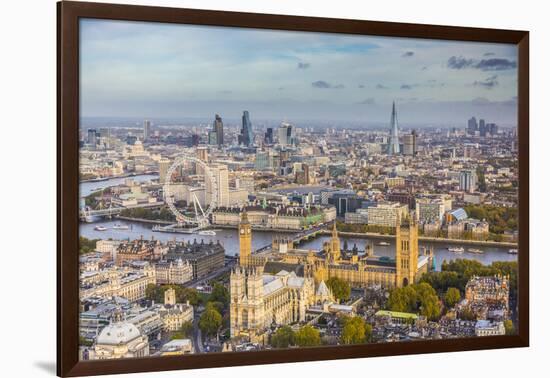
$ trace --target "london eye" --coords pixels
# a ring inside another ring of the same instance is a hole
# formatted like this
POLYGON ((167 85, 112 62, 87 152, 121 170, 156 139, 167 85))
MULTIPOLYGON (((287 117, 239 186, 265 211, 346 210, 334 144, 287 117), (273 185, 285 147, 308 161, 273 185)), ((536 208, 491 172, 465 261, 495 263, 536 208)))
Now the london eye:
POLYGON ((217 183, 208 165, 202 160, 188 154, 184 154, 177 157, 167 171, 163 188, 165 195, 165 201, 169 209, 174 215, 177 221, 178 225, 195 225, 200 228, 208 226, 210 222, 209 219, 212 212, 216 206, 217 198, 217 183), (181 169, 186 167, 190 163, 194 164, 197 171, 201 171, 204 176, 204 201, 199 200, 196 191, 190 189, 187 199, 187 207, 185 211, 180 210, 177 205, 175 188, 177 187, 173 181, 173 176, 181 169))

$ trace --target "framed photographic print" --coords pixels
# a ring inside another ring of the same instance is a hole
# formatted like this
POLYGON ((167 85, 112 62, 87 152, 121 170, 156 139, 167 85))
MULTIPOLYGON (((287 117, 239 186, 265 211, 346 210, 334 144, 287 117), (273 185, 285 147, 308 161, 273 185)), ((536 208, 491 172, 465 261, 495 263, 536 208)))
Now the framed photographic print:
POLYGON ((229 366, 528 346, 529 334, 529 150, 529 73, 528 32, 516 31, 62 1, 58 9, 58 376, 73 376, 229 366))

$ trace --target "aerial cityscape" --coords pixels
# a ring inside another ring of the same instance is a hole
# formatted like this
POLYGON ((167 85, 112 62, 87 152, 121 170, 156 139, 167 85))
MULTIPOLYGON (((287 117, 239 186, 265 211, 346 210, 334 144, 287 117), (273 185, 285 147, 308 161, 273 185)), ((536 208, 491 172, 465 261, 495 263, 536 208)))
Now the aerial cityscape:
POLYGON ((80 216, 80 360, 92 360, 267 350, 320 346, 414 341, 516 334, 517 321, 518 171, 515 47, 506 45, 254 30, 95 20, 82 20, 81 25, 80 216), (124 37, 112 40, 112 29, 124 37))

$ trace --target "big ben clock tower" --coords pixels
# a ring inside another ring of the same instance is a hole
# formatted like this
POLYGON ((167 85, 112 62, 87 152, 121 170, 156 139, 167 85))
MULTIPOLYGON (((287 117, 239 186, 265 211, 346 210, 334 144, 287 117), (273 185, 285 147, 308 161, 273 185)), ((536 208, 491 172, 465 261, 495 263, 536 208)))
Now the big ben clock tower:
POLYGON ((251 253, 251 243, 252 237, 251 230, 251 226, 247 216, 246 210, 241 213, 241 217, 240 222, 238 228, 240 247, 239 257, 240 261, 240 265, 245 266, 249 265, 250 261, 251 253))

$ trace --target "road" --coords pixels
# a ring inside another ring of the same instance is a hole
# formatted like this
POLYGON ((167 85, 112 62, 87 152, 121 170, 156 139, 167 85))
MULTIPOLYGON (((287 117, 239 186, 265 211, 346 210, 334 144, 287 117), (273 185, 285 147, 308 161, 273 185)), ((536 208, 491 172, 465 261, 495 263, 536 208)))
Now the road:
POLYGON ((237 261, 236 259, 234 260, 229 260, 224 267, 213 272, 212 272, 206 276, 185 283, 185 286, 188 287, 196 288, 200 284, 202 283, 213 279, 228 272, 236 265, 237 261))
POLYGON ((193 342, 195 349, 195 353, 204 353, 204 350, 202 342, 202 334, 198 324, 200 317, 197 313, 195 315, 193 323, 193 342))

